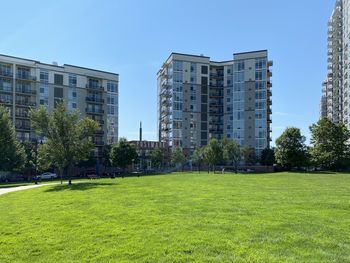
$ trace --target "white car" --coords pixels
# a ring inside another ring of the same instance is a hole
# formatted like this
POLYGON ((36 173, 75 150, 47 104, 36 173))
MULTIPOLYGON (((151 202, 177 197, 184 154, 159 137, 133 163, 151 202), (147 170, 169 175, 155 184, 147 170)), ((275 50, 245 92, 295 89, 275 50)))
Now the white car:
POLYGON ((57 178, 57 175, 55 173, 47 172, 45 173, 44 173, 40 175, 37 176, 37 179, 52 179, 57 178))

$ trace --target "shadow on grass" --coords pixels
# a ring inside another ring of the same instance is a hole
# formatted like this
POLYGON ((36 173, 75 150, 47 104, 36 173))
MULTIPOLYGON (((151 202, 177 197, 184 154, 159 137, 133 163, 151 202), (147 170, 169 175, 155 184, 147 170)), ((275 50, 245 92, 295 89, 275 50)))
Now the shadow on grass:
POLYGON ((86 182, 74 183, 74 181, 73 180, 72 185, 63 184, 62 186, 61 184, 57 185, 54 186, 49 189, 45 190, 45 192, 56 192, 69 190, 78 191, 83 191, 91 189, 96 188, 103 186, 109 186, 118 184, 116 183, 108 183, 90 182, 86 182))
POLYGON ((325 171, 288 171, 288 173, 304 174, 321 175, 327 175, 341 173, 346 173, 344 172, 325 171))

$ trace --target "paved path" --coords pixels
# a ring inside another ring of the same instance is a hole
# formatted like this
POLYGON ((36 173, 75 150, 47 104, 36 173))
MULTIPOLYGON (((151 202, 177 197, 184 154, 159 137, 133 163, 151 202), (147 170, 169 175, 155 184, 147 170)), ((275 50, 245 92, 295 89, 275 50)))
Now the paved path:
MULTIPOLYGON (((54 185, 60 184, 60 182, 56 182, 58 183, 52 183, 40 184, 34 185, 36 184, 31 185, 21 186, 5 188, 0 189, 0 195, 1 195, 12 192, 23 190, 35 188, 43 186, 54 185)), ((82 181, 76 181, 73 183, 78 183, 82 181)), ((66 182, 62 184, 67 184, 67 182, 66 182)))

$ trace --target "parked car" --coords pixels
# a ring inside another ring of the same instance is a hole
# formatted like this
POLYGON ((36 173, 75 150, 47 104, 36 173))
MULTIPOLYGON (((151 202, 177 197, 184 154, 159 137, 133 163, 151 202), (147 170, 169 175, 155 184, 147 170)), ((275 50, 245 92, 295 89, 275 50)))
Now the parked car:
POLYGON ((44 173, 40 175, 36 176, 36 179, 53 179, 58 177, 55 173, 47 172, 44 173))

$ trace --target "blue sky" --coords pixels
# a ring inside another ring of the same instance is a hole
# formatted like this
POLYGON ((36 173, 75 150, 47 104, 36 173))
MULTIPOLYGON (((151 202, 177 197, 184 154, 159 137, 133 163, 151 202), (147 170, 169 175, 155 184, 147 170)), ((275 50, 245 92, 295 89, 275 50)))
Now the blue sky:
POLYGON ((270 59, 274 60, 273 73, 272 137, 274 141, 286 127, 294 126, 301 128, 303 135, 309 136, 308 126, 318 120, 321 91, 321 83, 326 74, 327 21, 331 13, 335 0, 296 0, 292 1, 272 0, 263 1, 259 0, 224 0, 218 1, 180 0, 174 1, 146 0, 142 1, 124 0, 109 1, 105 0, 70 0, 50 1, 33 0, 29 1, 3 1, 1 5, 2 35, 0 43, 0 53, 32 59, 47 63, 55 61, 61 64, 65 63, 115 72, 120 75, 119 118, 119 134, 130 139, 138 139, 139 120, 143 122, 144 138, 150 140, 157 138, 157 89, 156 74, 162 63, 172 52, 209 55, 212 60, 230 60, 233 53, 255 50, 268 49, 270 59))

